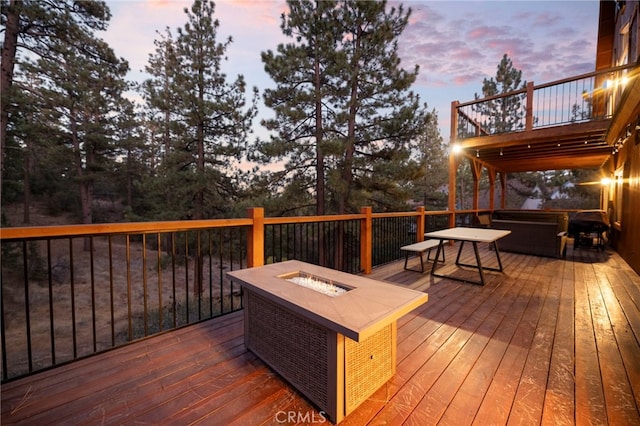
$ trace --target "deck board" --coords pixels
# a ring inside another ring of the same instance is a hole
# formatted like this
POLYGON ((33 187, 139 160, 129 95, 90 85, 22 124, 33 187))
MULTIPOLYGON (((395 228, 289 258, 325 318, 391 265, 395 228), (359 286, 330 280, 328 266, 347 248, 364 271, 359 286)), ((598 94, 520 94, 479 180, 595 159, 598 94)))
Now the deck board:
MULTIPOLYGON (((424 273, 403 270, 404 260, 374 269, 370 277, 429 293, 429 302, 398 320, 397 374, 341 423, 345 425, 387 424, 430 425, 543 424, 547 425, 598 424, 640 424, 640 277, 615 253, 585 248, 574 250, 570 245, 567 260, 501 253, 505 273, 487 272, 485 287, 429 276, 430 261, 424 273)), ((137 342, 127 346, 2 385, 2 424, 153 424, 260 425, 289 423, 314 424, 324 419, 310 403, 243 346, 244 322, 240 312, 137 342)), ((440 272, 454 272, 455 247, 447 246, 447 263, 440 272)), ((487 265, 495 261, 495 254, 483 247, 481 254, 487 265)), ((470 249, 463 254, 462 262, 472 262, 470 249)), ((473 276, 473 271, 456 271, 456 276, 473 276)), ((410 259, 408 267, 416 267, 419 259, 410 259)))

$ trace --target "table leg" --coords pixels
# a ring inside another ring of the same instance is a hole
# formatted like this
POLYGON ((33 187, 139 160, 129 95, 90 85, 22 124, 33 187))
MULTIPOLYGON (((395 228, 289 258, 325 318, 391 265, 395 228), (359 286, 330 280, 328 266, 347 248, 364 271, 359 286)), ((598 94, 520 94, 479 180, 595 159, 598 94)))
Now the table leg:
POLYGON ((483 269, 477 245, 476 241, 472 242, 477 262, 477 266, 479 271, 480 277, 480 284, 483 285, 485 284, 483 269))
POLYGON ((464 266, 474 268, 480 268, 484 270, 500 272, 504 272, 502 266, 498 251, 495 242, 493 243, 496 250, 496 254, 499 266, 499 268, 487 267, 482 267, 480 260, 479 252, 477 248, 477 242, 472 242, 474 249, 477 262, 477 265, 472 264, 468 264, 462 263, 458 261, 456 263, 457 266, 464 266))
MULTIPOLYGON (((496 254, 499 266, 499 268, 483 267, 481 261, 479 251, 477 246, 477 242, 471 241, 472 243, 477 264, 473 265, 460 262, 461 253, 465 241, 460 241, 460 245, 456 259, 455 265, 478 269, 480 277, 480 281, 476 281, 439 274, 435 274, 435 262, 432 268, 431 275, 443 278, 447 278, 463 282, 467 282, 475 284, 485 285, 484 270, 497 271, 502 272, 502 263, 495 242, 493 243, 496 250, 496 254)), ((442 245, 442 240, 439 246, 442 245)))
MULTIPOLYGON (((479 254, 476 242, 472 242, 477 262, 477 266, 475 265, 464 264, 459 261, 464 243, 466 241, 461 241, 459 249, 456 260, 456 266, 466 266, 475 268, 479 269, 481 281, 476 281, 440 274, 435 274, 436 266, 437 262, 434 262, 432 266, 431 275, 442 278, 446 278, 458 281, 471 283, 476 284, 484 285, 484 276, 479 254)), ((440 241, 436 255, 436 259, 438 259, 441 249, 444 250, 443 245, 445 240, 440 240, 440 241)))
POLYGON ((441 250, 443 251, 443 257, 444 255, 444 250, 443 243, 444 245, 444 240, 440 240, 438 246, 436 253, 436 258, 435 256, 436 261, 434 261, 432 266, 431 273, 432 276, 439 276, 435 274, 436 267, 438 262, 437 261, 437 260, 439 257, 441 250))
POLYGON ((497 259, 499 267, 496 271, 503 272, 503 267, 501 261, 500 255, 497 243, 498 242, 494 241, 493 244, 497 259))
POLYGON ((427 253, 427 261, 431 261, 432 260, 438 262, 445 263, 446 259, 445 252, 443 249, 442 253, 442 261, 438 260, 438 258, 436 258, 432 259, 430 255, 431 249, 429 249, 427 253))
POLYGON ((459 262, 461 254, 465 241, 463 241, 465 240, 461 241, 455 263, 456 265, 460 265, 460 262, 459 262))

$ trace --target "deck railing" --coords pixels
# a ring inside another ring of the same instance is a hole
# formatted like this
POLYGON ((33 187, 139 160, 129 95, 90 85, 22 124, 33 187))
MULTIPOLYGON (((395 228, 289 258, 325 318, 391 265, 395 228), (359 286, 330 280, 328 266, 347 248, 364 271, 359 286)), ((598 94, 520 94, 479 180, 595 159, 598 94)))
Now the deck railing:
POLYGON ((2 257, 0 306, 3 382, 67 363, 150 336, 242 309, 242 288, 225 278, 226 271, 291 259, 296 259, 353 273, 370 272, 372 267, 402 258, 400 246, 420 240, 423 232, 445 228, 453 224, 469 224, 474 212, 427 212, 420 208, 416 211, 396 213, 373 213, 365 207, 359 215, 264 218, 262 209, 251 209, 249 218, 190 221, 5 228, 0 230, 2 257))
POLYGON ((525 88, 507 93, 463 103, 454 102, 457 119, 457 139, 537 129, 552 126, 606 119, 611 118, 623 91, 630 71, 634 64, 629 64, 539 85, 528 82, 525 88))

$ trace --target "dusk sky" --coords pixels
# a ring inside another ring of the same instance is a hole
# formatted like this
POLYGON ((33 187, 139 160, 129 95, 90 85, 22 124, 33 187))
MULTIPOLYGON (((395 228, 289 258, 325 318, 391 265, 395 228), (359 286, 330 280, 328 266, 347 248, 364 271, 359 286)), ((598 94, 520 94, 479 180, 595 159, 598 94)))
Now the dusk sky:
MULTIPOLYGON (((400 38, 400 55, 404 69, 412 69, 416 64, 420 66, 420 74, 413 88, 430 109, 437 110, 442 138, 449 142, 450 106, 453 100, 463 102, 473 100, 475 92, 480 94, 483 78, 495 77, 497 66, 504 53, 508 54, 517 69, 522 70, 524 80, 540 84, 594 71, 599 5, 597 1, 439 1, 414 0, 401 2, 388 2, 389 6, 401 4, 412 9, 411 22, 400 38)), ((259 53, 268 50, 276 50, 278 43, 290 42, 280 31, 280 16, 286 9, 285 1, 237 0, 218 0, 216 4, 215 16, 220 22, 217 41, 222 41, 232 35, 233 41, 227 52, 228 60, 222 67, 231 82, 239 74, 243 74, 249 86, 257 86, 261 92, 274 84, 264 71, 259 53)), ((108 32, 99 35, 108 42, 118 56, 127 60, 132 68, 128 79, 140 81, 147 77, 143 70, 154 47, 153 41, 169 26, 173 34, 188 21, 183 9, 191 5, 193 1, 173 0, 107 0, 112 13, 108 32)), ((273 115, 261 104, 260 118, 273 115)), ((256 121, 256 133, 264 132, 256 121)))

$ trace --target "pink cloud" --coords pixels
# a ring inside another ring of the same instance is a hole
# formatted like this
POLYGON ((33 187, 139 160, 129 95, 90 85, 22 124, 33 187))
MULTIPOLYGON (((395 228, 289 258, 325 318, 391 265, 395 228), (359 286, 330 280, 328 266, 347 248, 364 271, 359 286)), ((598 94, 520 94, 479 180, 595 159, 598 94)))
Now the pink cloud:
POLYGON ((471 29, 466 33, 468 38, 472 40, 476 40, 485 38, 490 37, 496 37, 504 35, 504 30, 501 28, 489 26, 480 26, 471 29))
POLYGON ((546 26, 551 26, 562 22, 560 16, 556 15, 551 15, 550 13, 546 12, 547 13, 542 13, 537 15, 533 20, 535 24, 535 25, 546 26))

